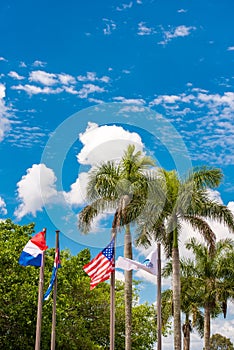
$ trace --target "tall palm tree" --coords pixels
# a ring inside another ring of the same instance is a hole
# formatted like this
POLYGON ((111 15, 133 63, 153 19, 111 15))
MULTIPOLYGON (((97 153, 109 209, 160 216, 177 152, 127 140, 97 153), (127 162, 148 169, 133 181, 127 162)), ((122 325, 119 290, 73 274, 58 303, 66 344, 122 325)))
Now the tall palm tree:
MULTIPOLYGON (((124 249, 124 256, 128 258, 132 259, 132 241, 130 227, 130 223, 136 219, 140 212, 142 207, 146 201, 148 190, 148 178, 145 171, 155 164, 152 158, 144 155, 139 151, 136 153, 134 145, 129 145, 122 158, 118 163, 109 161, 98 166, 89 174, 89 181, 87 187, 87 199, 89 203, 79 214, 79 228, 86 233, 90 230, 91 224, 95 217, 101 213, 112 210, 115 211, 112 227, 113 234, 116 234, 118 227, 125 226, 124 249)), ((125 350, 131 350, 132 310, 132 271, 125 271, 125 350)))
POLYGON ((138 220, 139 234, 137 241, 138 244, 149 245, 152 240, 161 241, 168 256, 172 256, 172 276, 173 296, 174 318, 174 350, 181 350, 181 336, 180 295, 181 290, 180 279, 179 239, 182 221, 190 224, 192 228, 200 233, 208 243, 211 251, 215 248, 215 235, 205 219, 210 218, 228 226, 230 231, 234 232, 234 222, 233 215, 227 207, 216 202, 210 199, 207 193, 207 189, 218 187, 222 179, 221 169, 203 167, 196 168, 183 179, 179 175, 175 170, 171 171, 167 171, 163 169, 158 169, 156 178, 152 186, 152 193, 155 192, 148 200, 144 211, 138 220))
POLYGON ((223 311, 224 317, 226 317, 227 305, 227 300, 234 297, 234 264, 233 260, 234 256, 234 241, 228 239, 222 240, 216 243, 215 250, 211 252, 207 246, 198 242, 194 237, 185 246, 192 251, 195 257, 194 268, 194 274, 196 286, 199 291, 200 297, 200 307, 204 308, 204 350, 210 350, 210 325, 212 316, 216 316, 223 311))

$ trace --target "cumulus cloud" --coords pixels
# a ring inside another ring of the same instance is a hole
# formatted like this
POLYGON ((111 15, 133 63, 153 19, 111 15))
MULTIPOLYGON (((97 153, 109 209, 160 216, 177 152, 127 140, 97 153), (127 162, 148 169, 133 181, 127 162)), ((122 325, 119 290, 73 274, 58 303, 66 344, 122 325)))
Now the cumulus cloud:
POLYGON ((94 165, 100 162, 108 160, 113 160, 118 159, 122 156, 124 151, 129 144, 134 144, 136 147, 136 149, 142 151, 143 147, 142 141, 140 137, 137 133, 128 131, 119 126, 110 126, 106 125, 102 126, 98 126, 97 124, 89 122, 87 128, 84 133, 79 133, 79 138, 83 145, 83 148, 77 156, 78 162, 81 164, 85 164, 94 165))
POLYGON ((34 164, 31 168, 27 169, 27 174, 23 176, 21 180, 17 184, 17 188, 18 198, 21 203, 15 211, 15 216, 19 219, 28 214, 35 216, 37 211, 42 211, 43 205, 57 201, 57 192, 55 186, 56 178, 54 173, 52 169, 47 168, 45 164, 34 164))
POLYGON ((58 74, 59 81, 63 84, 65 85, 74 84, 76 83, 76 79, 72 76, 68 74, 62 73, 60 74, 58 74))
POLYGON ((6 204, 3 198, 0 196, 0 214, 5 215, 7 214, 6 204))
POLYGON ((63 90, 62 88, 58 87, 54 89, 50 87, 47 86, 43 87, 35 86, 37 85, 25 84, 26 85, 18 84, 20 85, 15 85, 11 87, 14 90, 19 90, 24 91, 30 95, 45 94, 57 94, 62 92, 63 90))
POLYGON ((108 83, 110 80, 111 79, 107 76, 97 77, 97 76, 96 72, 87 72, 86 75, 80 75, 77 77, 78 81, 85 82, 89 81, 94 82, 96 81, 101 82, 108 83))
POLYGON ((8 76, 12 77, 13 79, 20 80, 24 80, 22 79, 26 78, 20 75, 16 72, 14 71, 10 71, 8 74, 8 76))
POLYGON ((234 46, 230 46, 226 49, 229 51, 234 51, 234 46))
POLYGON ((30 72, 29 81, 32 82, 37 82, 47 86, 51 86, 56 84, 58 82, 56 74, 52 73, 50 73, 40 70, 36 70, 38 71, 34 71, 30 72))
MULTIPOLYGON (((34 164, 21 179, 17 184, 17 191, 18 199, 20 203, 14 214, 19 219, 28 214, 35 216, 37 211, 42 211, 44 205, 52 205, 56 204, 72 206, 79 206, 84 204, 86 199, 86 188, 88 180, 88 172, 84 172, 80 173, 75 182, 71 184, 70 191, 57 192, 56 187, 56 178, 53 170, 47 167, 43 164, 34 164)), ((83 145, 83 147, 77 157, 78 163, 83 164, 93 166, 100 162, 108 160, 119 160, 126 148, 130 144, 135 144, 137 150, 143 150, 143 145, 140 136, 136 133, 125 130, 119 126, 98 126, 97 124, 89 122, 86 131, 80 134, 79 138, 83 145)), ((96 231, 100 221, 106 216, 98 216, 95 221, 92 227, 92 232, 96 231)))
POLYGON ((68 204, 69 203, 71 205, 79 205, 84 203, 85 202, 86 194, 86 188, 88 181, 88 173, 83 173, 85 172, 81 173, 80 173, 78 178, 77 178, 76 182, 71 185, 71 188, 69 192, 64 192, 64 197, 68 204))
POLYGON ((46 64, 46 62, 38 60, 35 60, 32 65, 35 67, 44 67, 46 64))
POLYGON ((6 134, 10 129, 9 110, 7 106, 6 107, 5 98, 6 97, 5 90, 6 90, 5 85, 1 84, 0 85, 0 142, 3 140, 6 134))
POLYGON ((98 85, 90 84, 84 84, 82 88, 78 91, 78 96, 81 98, 87 98, 88 96, 89 95, 95 93, 101 93, 105 91, 106 90, 102 87, 96 86, 98 85))

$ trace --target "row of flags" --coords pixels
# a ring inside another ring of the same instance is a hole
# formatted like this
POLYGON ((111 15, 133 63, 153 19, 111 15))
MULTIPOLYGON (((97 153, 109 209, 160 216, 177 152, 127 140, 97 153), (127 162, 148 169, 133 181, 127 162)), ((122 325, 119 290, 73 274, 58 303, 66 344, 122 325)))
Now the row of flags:
MULTIPOLYGON (((111 278, 111 308, 110 343, 110 350, 114 350, 114 286, 113 282, 114 276, 112 274, 117 267, 125 270, 137 270, 141 269, 159 277, 160 275, 160 268, 157 272, 158 261, 156 256, 158 252, 154 251, 142 263, 120 256, 115 263, 115 238, 113 237, 111 241, 99 254, 83 267, 83 269, 90 278, 90 289, 95 288, 98 284, 111 278)), ((54 295, 53 302, 51 341, 51 350, 55 350, 56 306, 57 282, 57 278, 58 268, 61 267, 60 261, 59 240, 59 231, 56 231, 56 243, 54 264, 48 289, 43 296, 44 274, 44 253, 48 247, 46 244, 46 229, 32 237, 25 246, 19 258, 19 263, 23 266, 31 265, 40 267, 40 272, 38 296, 38 304, 37 321, 35 345, 35 350, 40 350, 41 325, 42 315, 42 307, 43 301, 48 299, 53 288, 54 295)), ((158 337, 161 337, 161 330, 158 334, 158 337)), ((160 314, 160 310, 158 310, 158 314, 160 314)))
MULTIPOLYGON (((137 262, 138 261, 119 256, 115 264, 114 257, 114 238, 112 238, 111 242, 94 258, 82 268, 90 278, 90 288, 91 290, 97 286, 101 282, 108 280, 115 268, 120 268, 124 270, 138 270, 140 269, 157 276, 157 252, 155 251, 151 252, 144 261, 143 263, 137 262)), ((45 232, 42 231, 31 238, 24 248, 19 259, 19 264, 23 266, 31 265, 41 267, 42 253, 49 247, 46 245, 45 232)), ((44 295, 44 300, 48 299, 52 290, 59 266, 61 267, 60 259, 59 244, 56 248, 54 264, 50 281, 49 286, 44 295)))

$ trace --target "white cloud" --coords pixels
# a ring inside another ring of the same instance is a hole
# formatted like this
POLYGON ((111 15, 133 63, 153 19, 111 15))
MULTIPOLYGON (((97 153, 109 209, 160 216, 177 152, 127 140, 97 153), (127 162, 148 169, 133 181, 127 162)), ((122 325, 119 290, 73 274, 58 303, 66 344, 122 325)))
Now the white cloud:
POLYGON ((128 99, 122 96, 117 96, 119 97, 114 97, 113 100, 123 102, 121 103, 128 104, 138 105, 143 105, 145 104, 145 100, 143 99, 128 99))
POLYGON ((28 66, 24 63, 26 62, 21 61, 19 65, 19 67, 24 68, 26 68, 28 66))
POLYGON ((61 83, 65 85, 74 84, 76 83, 76 79, 72 76, 68 74, 62 73, 57 75, 59 76, 58 77, 61 83))
POLYGON ((9 110, 5 102, 5 89, 6 91, 5 85, 1 84, 0 84, 0 141, 2 141, 7 132, 10 130, 9 110))
POLYGON ((20 75, 16 72, 14 71, 10 71, 8 74, 8 76, 12 77, 13 79, 20 80, 24 79, 26 77, 24 77, 20 75))
POLYGON ((142 22, 138 23, 138 30, 137 34, 141 36, 150 35, 154 33, 154 29, 150 27, 147 27, 145 23, 146 22, 142 22))
POLYGON ((19 219, 28 214, 35 216, 37 211, 42 211, 44 204, 52 203, 57 200, 57 192, 55 186, 56 178, 52 169, 47 168, 44 164, 34 164, 31 168, 27 169, 27 174, 23 176, 21 180, 17 184, 18 199, 21 203, 15 211, 15 216, 19 219))
POLYGON ((7 61, 4 57, 0 57, 0 61, 4 61, 7 62, 7 61))
POLYGON ((79 94, 78 93, 78 91, 74 89, 74 86, 65 86, 67 85, 63 86, 64 91, 67 91, 65 92, 75 95, 79 94))
POLYGON ((81 173, 80 173, 78 178, 77 178, 76 182, 71 185, 71 190, 68 192, 64 192, 64 197, 68 204, 69 203, 71 205, 79 205, 84 203, 85 202, 86 194, 86 188, 88 181, 88 173, 83 173, 85 172, 81 173))
POLYGON ((110 79, 108 76, 103 76, 100 78, 98 78, 96 73, 94 72, 87 72, 86 75, 80 75, 77 77, 78 81, 86 82, 87 81, 95 82, 96 81, 107 83, 111 80, 110 79))
POLYGON ((6 215, 7 213, 6 204, 3 198, 0 196, 0 214, 6 215))
POLYGON ((225 165, 234 163, 234 128, 233 124, 234 102, 234 93, 231 91, 227 91, 222 94, 216 93, 211 93, 204 89, 198 88, 194 88, 189 84, 187 92, 176 95, 159 95, 148 104, 152 107, 155 105, 163 109, 163 114, 175 122, 181 131, 181 135, 188 144, 191 156, 193 160, 198 160, 209 163, 211 165, 225 165), (194 136, 191 138, 191 131, 194 136))
POLYGON ((229 51, 234 51, 234 46, 231 46, 226 49, 229 51))
POLYGON ((25 84, 25 85, 20 84, 18 85, 10 87, 15 90, 20 90, 24 91, 30 95, 43 94, 57 94, 62 92, 64 90, 61 88, 52 89, 51 87, 40 87, 33 85, 29 84, 25 84))
POLYGON ((181 25, 168 31, 164 30, 163 32, 164 40, 160 41, 159 44, 165 45, 170 41, 175 38, 188 36, 190 35, 192 31, 196 29, 197 28, 193 26, 189 26, 181 25))
POLYGON ((78 94, 80 98, 87 98, 89 94, 96 93, 101 93, 105 91, 106 90, 102 87, 96 86, 98 85, 90 84, 84 84, 82 88, 78 91, 78 94))
POLYGON ((32 65, 35 67, 44 67, 46 64, 47 63, 39 60, 35 60, 32 65))
POLYGON ((181 13, 186 13, 188 11, 186 10, 182 8, 183 9, 180 9, 176 12, 181 13))
POLYGON ((78 162, 81 164, 85 164, 94 165, 100 162, 108 160, 113 160, 118 159, 122 156, 124 151, 129 144, 134 144, 137 150, 141 150, 142 152, 143 146, 142 141, 140 137, 137 133, 128 131, 119 126, 108 126, 106 125, 102 126, 98 126, 97 124, 89 122, 86 131, 83 133, 79 134, 79 138, 84 146, 80 152, 77 156, 78 162))
POLYGON ((57 84, 58 82, 56 74, 46 72, 41 70, 36 70, 38 71, 34 71, 30 72, 29 81, 32 82, 37 82, 47 86, 49 86, 57 84))

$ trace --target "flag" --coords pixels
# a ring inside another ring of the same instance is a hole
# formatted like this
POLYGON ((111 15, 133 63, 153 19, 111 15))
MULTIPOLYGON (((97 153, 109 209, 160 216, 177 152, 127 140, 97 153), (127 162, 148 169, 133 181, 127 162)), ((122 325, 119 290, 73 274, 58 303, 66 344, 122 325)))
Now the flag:
POLYGON ((154 251, 150 253, 144 261, 143 263, 140 263, 134 260, 123 257, 120 256, 117 260, 116 263, 116 268, 120 268, 124 270, 135 270, 142 269, 154 275, 157 275, 157 251, 154 251))
POLYGON ((47 245, 46 247, 45 232, 40 232, 33 237, 29 240, 29 241, 25 246, 20 256, 19 260, 19 264, 25 266, 31 265, 34 266, 41 266, 42 256, 43 252, 49 247, 47 245))
POLYGON ((83 270, 88 274, 91 279, 90 282, 90 288, 91 290, 96 287, 96 285, 110 278, 111 274, 114 270, 114 238, 113 238, 107 247, 102 250, 98 255, 87 264, 83 266, 83 270))
POLYGON ((58 268, 62 267, 61 266, 60 261, 60 252, 59 247, 57 247, 55 253, 55 257, 54 264, 50 281, 49 286, 47 290, 44 295, 44 300, 48 300, 54 284, 57 274, 58 268))

